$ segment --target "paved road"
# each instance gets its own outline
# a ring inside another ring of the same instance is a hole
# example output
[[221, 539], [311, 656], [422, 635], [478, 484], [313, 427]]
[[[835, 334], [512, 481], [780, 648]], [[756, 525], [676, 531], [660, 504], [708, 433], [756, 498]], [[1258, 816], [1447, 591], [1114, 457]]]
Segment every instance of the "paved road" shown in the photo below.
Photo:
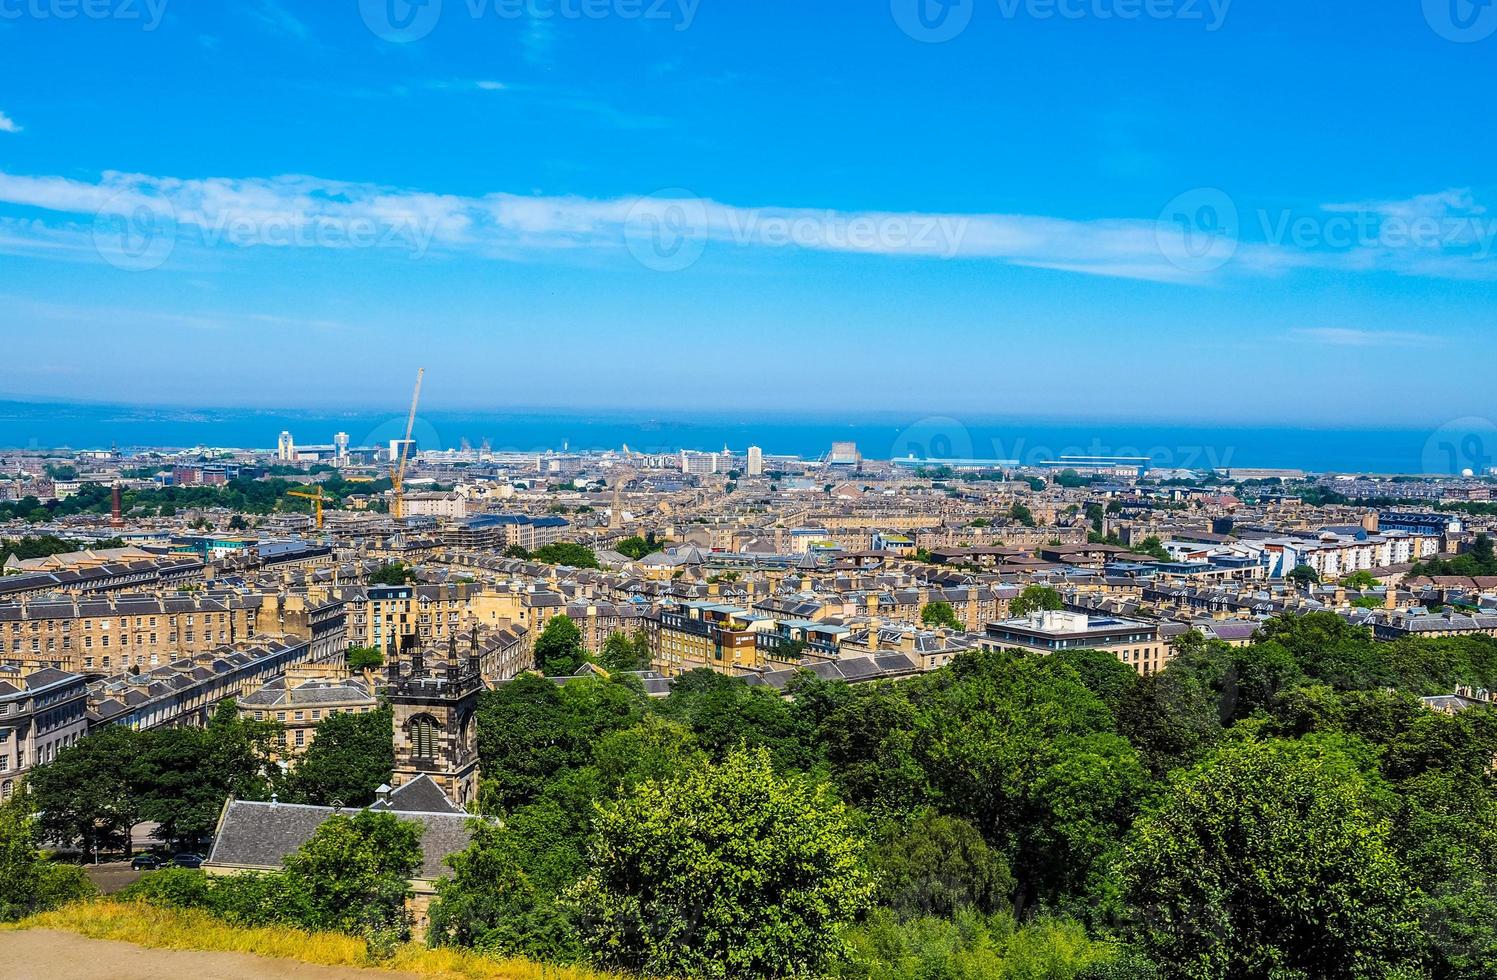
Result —
[[132, 871], [129, 863], [120, 861], [93, 865], [84, 865], [85, 874], [103, 894], [111, 894], [119, 891], [140, 878], [145, 872]]
[[149, 949], [125, 943], [85, 938], [71, 933], [48, 930], [0, 931], [0, 978], [7, 980], [154, 980], [182, 977], [198, 980], [419, 980], [415, 975], [381, 970], [318, 966], [289, 960], [257, 957], [248, 954]]

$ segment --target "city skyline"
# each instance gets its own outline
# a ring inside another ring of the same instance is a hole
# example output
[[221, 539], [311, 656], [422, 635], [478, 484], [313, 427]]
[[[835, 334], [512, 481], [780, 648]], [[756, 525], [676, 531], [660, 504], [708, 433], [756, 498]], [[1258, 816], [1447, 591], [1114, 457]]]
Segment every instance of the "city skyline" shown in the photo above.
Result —
[[[1418, 392], [1442, 366], [1489, 346], [1497, 220], [1486, 215], [1493, 188], [1469, 161], [1491, 158], [1495, 136], [1475, 125], [1493, 65], [1484, 17], [1461, 34], [1428, 4], [1287, 6], [1175, 2], [1129, 19], [1100, 1], [1053, 11], [1043, 3], [956, 4], [935, 35], [899, 1], [858, 18], [830, 10], [764, 11], [685, 3], [573, 5], [434, 4], [394, 34], [373, 4], [304, 9], [265, 1], [217, 11], [138, 3], [62, 20], [44, 4], [0, 23], [0, 246], [9, 358], [0, 398], [250, 408], [396, 405], [416, 359], [444, 381], [429, 393], [432, 409], [598, 408], [935, 414], [1253, 424], [1428, 426], [1490, 412], [1484, 392], [1451, 384], [1433, 408]], [[66, 57], [74, 69], [45, 90], [24, 83]]]

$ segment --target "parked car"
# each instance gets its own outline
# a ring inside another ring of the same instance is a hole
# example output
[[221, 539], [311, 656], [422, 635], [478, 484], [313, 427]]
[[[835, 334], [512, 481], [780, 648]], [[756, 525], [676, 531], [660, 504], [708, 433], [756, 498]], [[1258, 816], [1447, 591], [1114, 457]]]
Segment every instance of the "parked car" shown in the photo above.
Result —
[[161, 867], [162, 863], [161, 859], [157, 855], [147, 853], [136, 855], [131, 862], [131, 869], [137, 871], [144, 871], [155, 870]]
[[172, 863], [179, 868], [188, 868], [193, 869], [200, 868], [204, 860], [201, 855], [193, 853], [180, 853], [173, 856]]

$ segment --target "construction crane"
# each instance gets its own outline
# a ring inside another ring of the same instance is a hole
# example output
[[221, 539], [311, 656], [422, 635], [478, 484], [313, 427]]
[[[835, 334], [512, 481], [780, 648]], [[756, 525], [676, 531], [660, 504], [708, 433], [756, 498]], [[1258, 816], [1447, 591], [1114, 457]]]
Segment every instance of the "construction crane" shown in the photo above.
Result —
[[324, 499], [322, 486], [318, 485], [313, 491], [295, 489], [287, 491], [287, 495], [314, 501], [315, 523], [316, 530], [321, 531], [324, 525], [323, 513]]
[[391, 514], [396, 520], [404, 517], [404, 496], [403, 485], [408, 456], [425, 368], [419, 368], [404, 437], [401, 443], [398, 458], [392, 460], [391, 473], [392, 491]]

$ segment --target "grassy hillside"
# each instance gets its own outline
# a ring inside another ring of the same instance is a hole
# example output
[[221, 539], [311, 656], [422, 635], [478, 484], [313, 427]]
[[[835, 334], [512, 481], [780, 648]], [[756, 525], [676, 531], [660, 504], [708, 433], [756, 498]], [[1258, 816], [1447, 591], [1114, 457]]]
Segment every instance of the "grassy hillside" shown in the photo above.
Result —
[[527, 961], [492, 959], [470, 951], [433, 949], [412, 942], [399, 947], [392, 958], [373, 962], [363, 940], [338, 933], [311, 933], [285, 928], [237, 928], [203, 913], [150, 906], [139, 903], [97, 900], [71, 904], [55, 911], [38, 914], [2, 929], [46, 928], [72, 932], [94, 939], [121, 941], [147, 947], [218, 952], [238, 952], [329, 966], [377, 967], [435, 978], [470, 978], [484, 980], [611, 980], [612, 975], [586, 969], [542, 965]]

